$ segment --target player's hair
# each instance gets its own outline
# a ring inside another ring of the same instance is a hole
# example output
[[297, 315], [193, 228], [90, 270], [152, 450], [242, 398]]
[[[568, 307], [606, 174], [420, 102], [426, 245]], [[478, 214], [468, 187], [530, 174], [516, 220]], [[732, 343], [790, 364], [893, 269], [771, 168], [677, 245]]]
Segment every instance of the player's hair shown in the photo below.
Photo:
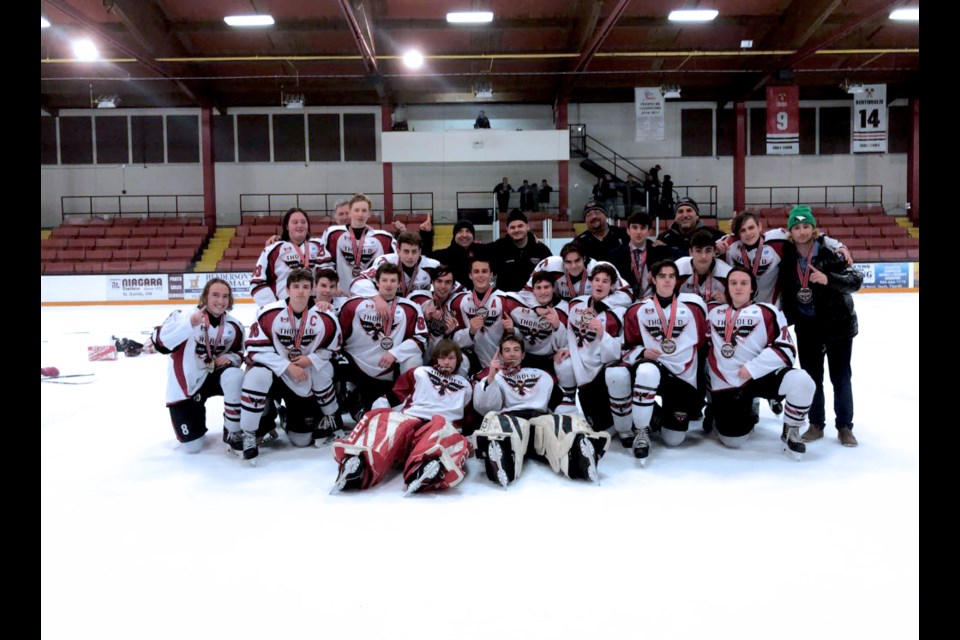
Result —
[[310, 283], [311, 287], [313, 286], [315, 281], [312, 270], [304, 268], [298, 268], [291, 271], [288, 275], [286, 282], [287, 290], [295, 283], [303, 281]]
[[350, 206], [350, 200], [346, 198], [341, 198], [336, 201], [333, 206], [333, 213], [335, 213], [337, 209], [343, 206]]
[[555, 286], [555, 275], [544, 271], [535, 272], [532, 276], [531, 285], [535, 285], [540, 282], [543, 281], [549, 282], [552, 286]]
[[589, 275], [591, 280], [598, 274], [607, 274], [612, 285], [616, 285], [618, 281], [618, 275], [616, 269], [611, 265], [607, 263], [601, 263], [594, 266]]
[[565, 259], [568, 254], [573, 253], [577, 253], [586, 262], [586, 257], [582, 245], [576, 241], [572, 241], [565, 244], [561, 249], [560, 255], [562, 259]]
[[319, 271], [316, 276], [316, 280], [318, 283], [320, 279], [327, 279], [336, 284], [339, 283], [339, 276], [336, 270], [330, 268], [326, 268]]
[[290, 241], [289, 230], [289, 221], [293, 214], [300, 213], [307, 219], [307, 238], [310, 238], [310, 219], [306, 212], [297, 207], [292, 207], [285, 213], [282, 219], [282, 227], [281, 240], [286, 241]]
[[412, 245], [422, 249], [422, 240], [419, 234], [416, 234], [408, 231], [404, 231], [397, 236], [397, 245]]
[[745, 211], [736, 215], [732, 223], [731, 230], [734, 235], [735, 236], [739, 237], [740, 231], [744, 223], [748, 220], [753, 220], [759, 227], [761, 224], [760, 219], [754, 212]]
[[377, 269], [375, 275], [375, 280], [379, 282], [383, 274], [393, 274], [397, 276], [399, 281], [401, 278], [401, 271], [398, 265], [388, 262], [383, 262]]
[[665, 268], [669, 267], [673, 269], [675, 274], [679, 276], [679, 271], [676, 263], [672, 260], [662, 260], [655, 263], [650, 267], [650, 274], [653, 279]]
[[525, 344], [521, 337], [515, 334], [510, 334], [505, 334], [501, 339], [499, 345], [499, 350], [503, 351], [502, 350], [503, 345], [508, 342], [514, 342], [520, 345], [521, 351], [525, 353]]
[[627, 226], [635, 225], [647, 227], [652, 227], [652, 220], [648, 214], [641, 212], [636, 212], [629, 217], [627, 221]]
[[373, 207], [373, 203], [366, 195], [358, 193], [353, 196], [348, 202], [352, 209], [352, 205], [358, 202], [365, 202], [368, 204], [368, 208], [372, 211]]
[[716, 242], [713, 235], [709, 231], [702, 229], [697, 231], [691, 236], [690, 243], [690, 249], [697, 248], [715, 247]]
[[489, 258], [481, 256], [475, 256], [470, 260], [468, 272], [472, 272], [473, 267], [475, 263], [481, 262], [487, 264], [490, 269], [492, 273], [496, 273], [492, 262]]
[[442, 264], [432, 269], [426, 269], [431, 276], [431, 282], [439, 278], [453, 273], [451, 267], [444, 264]]
[[744, 273], [749, 276], [751, 287], [751, 301], [755, 300], [758, 290], [758, 283], [756, 277], [751, 270], [739, 265], [737, 265], [730, 269], [724, 282], [724, 288], [727, 302], [732, 304], [732, 299], [730, 295], [729, 284], [729, 277], [735, 273]]
[[455, 371], [459, 370], [463, 360], [463, 353], [461, 347], [454, 341], [450, 339], [442, 339], [437, 344], [431, 353], [430, 360], [430, 366], [436, 366], [439, 358], [452, 353], [456, 354], [457, 362]]
[[222, 284], [226, 286], [228, 290], [228, 304], [226, 308], [226, 312], [232, 310], [234, 305], [234, 298], [232, 288], [226, 280], [218, 277], [214, 277], [207, 281], [201, 293], [197, 307], [199, 308], [206, 307], [208, 302], [208, 295], [211, 288], [214, 284]]

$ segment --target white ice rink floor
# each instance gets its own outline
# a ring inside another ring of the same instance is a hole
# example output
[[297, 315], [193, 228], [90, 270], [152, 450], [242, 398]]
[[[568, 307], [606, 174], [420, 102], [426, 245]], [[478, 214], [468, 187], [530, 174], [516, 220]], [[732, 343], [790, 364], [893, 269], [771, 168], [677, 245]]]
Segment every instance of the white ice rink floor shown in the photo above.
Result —
[[[178, 451], [164, 403], [167, 363], [162, 355], [87, 363], [86, 346], [111, 343], [110, 334], [144, 341], [142, 332], [161, 322], [174, 306], [42, 307], [41, 366], [57, 366], [63, 374], [95, 372], [94, 382], [85, 385], [41, 384], [41, 638], [366, 639], [707, 638], [910, 638], [919, 636], [919, 433], [918, 331], [897, 331], [894, 349], [889, 325], [919, 327], [919, 293], [855, 295], [861, 330], [854, 342], [855, 449], [842, 448], [832, 427], [832, 397], [827, 383], [828, 437], [811, 445], [798, 463], [780, 453], [780, 423], [763, 403], [761, 424], [742, 450], [727, 450], [693, 424], [685, 445], [669, 450], [657, 440], [645, 470], [616, 442], [600, 463], [601, 486], [567, 480], [535, 460], [524, 465], [523, 475], [506, 491], [488, 482], [475, 459], [464, 482], [452, 491], [404, 498], [399, 474], [370, 491], [329, 496], [336, 472], [330, 448], [295, 449], [284, 440], [263, 448], [256, 469], [223, 452], [220, 397], [208, 402], [208, 432], [203, 452], [190, 456]], [[255, 307], [240, 304], [234, 312], [248, 327]]]

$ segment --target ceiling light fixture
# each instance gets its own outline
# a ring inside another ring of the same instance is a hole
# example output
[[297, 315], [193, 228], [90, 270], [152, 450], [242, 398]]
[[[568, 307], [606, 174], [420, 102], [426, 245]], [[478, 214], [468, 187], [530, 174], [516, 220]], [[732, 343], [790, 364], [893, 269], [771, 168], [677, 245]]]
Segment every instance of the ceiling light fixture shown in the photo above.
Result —
[[403, 54], [403, 62], [408, 68], [415, 69], [422, 67], [424, 61], [424, 57], [419, 51], [413, 50], [409, 50]]
[[117, 95], [100, 95], [96, 101], [96, 105], [98, 109], [116, 108], [116, 104], [120, 101]]
[[680, 87], [675, 84], [665, 84], [661, 86], [661, 93], [665, 99], [680, 99]]
[[96, 47], [91, 40], [87, 39], [76, 41], [72, 45], [74, 56], [77, 60], [91, 61], [99, 58], [99, 53]]
[[715, 19], [719, 13], [717, 10], [672, 10], [668, 16], [668, 20], [680, 22], [706, 22]]
[[743, 39], [745, 40], [741, 40], [740, 47], [744, 49], [748, 49], [753, 47], [753, 40], [747, 39]]
[[244, 15], [224, 16], [225, 23], [234, 27], [250, 27], [269, 26], [275, 23], [274, 19], [271, 15], [265, 14], [255, 14], [251, 15]]
[[493, 12], [489, 11], [460, 11], [456, 12], [447, 12], [446, 17], [447, 23], [460, 24], [467, 24], [490, 23], [493, 19]]
[[919, 8], [906, 8], [902, 9], [897, 9], [890, 13], [889, 17], [891, 20], [906, 21], [919, 21]]
[[45, 17], [41, 16], [41, 28], [48, 28], [52, 25], [51, 24]]

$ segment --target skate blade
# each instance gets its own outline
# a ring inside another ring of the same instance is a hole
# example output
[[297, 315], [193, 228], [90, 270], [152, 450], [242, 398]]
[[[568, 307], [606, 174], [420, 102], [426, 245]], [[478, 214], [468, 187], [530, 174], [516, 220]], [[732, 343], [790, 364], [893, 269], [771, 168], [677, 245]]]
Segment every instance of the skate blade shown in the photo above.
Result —
[[797, 462], [798, 462], [802, 459], [803, 453], [797, 451], [791, 450], [785, 443], [782, 447], [782, 451], [787, 457], [792, 459]]
[[648, 459], [648, 457], [642, 457], [644, 458], [639, 458], [637, 459], [641, 468], [646, 468]]
[[421, 488], [437, 479], [441, 472], [440, 463], [436, 460], [432, 460], [424, 466], [422, 474], [411, 482], [403, 497], [409, 497], [420, 490]]
[[256, 468], [257, 464], [257, 458], [254, 458], [246, 460], [248, 466]]

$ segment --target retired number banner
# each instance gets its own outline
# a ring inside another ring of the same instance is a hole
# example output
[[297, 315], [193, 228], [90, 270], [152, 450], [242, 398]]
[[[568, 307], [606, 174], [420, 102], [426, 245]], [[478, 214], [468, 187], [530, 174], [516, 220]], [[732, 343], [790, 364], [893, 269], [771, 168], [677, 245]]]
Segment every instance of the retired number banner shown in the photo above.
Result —
[[854, 108], [853, 153], [887, 153], [887, 125], [886, 84], [877, 84], [875, 85], [864, 85], [864, 92], [854, 94]]
[[798, 86], [767, 86], [766, 125], [766, 154], [771, 155], [799, 154], [799, 121]]

